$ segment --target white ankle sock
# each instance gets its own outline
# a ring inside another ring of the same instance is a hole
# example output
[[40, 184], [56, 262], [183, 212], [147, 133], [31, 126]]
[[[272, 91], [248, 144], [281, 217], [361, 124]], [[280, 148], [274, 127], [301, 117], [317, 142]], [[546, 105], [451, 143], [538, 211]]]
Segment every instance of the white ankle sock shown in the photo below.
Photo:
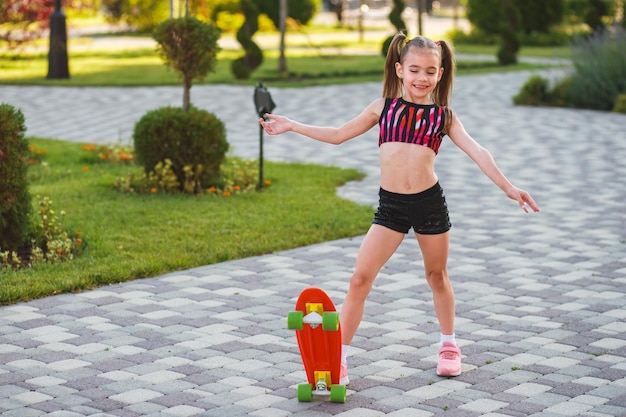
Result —
[[442, 346], [445, 342], [449, 342], [454, 344], [455, 345], [456, 345], [455, 336], [454, 332], [452, 335], [447, 335], [441, 334], [440, 337], [440, 346]]
[[347, 362], [347, 354], [350, 346], [348, 345], [343, 345], [342, 343], [341, 356], [341, 362]]

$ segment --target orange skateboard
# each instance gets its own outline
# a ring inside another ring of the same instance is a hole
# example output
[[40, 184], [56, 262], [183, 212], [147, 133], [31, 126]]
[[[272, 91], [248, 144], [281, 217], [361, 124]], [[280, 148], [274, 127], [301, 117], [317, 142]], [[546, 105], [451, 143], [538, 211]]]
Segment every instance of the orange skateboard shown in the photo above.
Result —
[[329, 395], [331, 402], [346, 403], [346, 386], [340, 384], [341, 338], [341, 331], [339, 321], [339, 316], [332, 301], [324, 291], [318, 288], [308, 288], [302, 291], [296, 303], [295, 311], [288, 312], [288, 328], [296, 331], [298, 345], [307, 377], [308, 383], [300, 384], [297, 391], [298, 400], [302, 402], [311, 402], [314, 395]]

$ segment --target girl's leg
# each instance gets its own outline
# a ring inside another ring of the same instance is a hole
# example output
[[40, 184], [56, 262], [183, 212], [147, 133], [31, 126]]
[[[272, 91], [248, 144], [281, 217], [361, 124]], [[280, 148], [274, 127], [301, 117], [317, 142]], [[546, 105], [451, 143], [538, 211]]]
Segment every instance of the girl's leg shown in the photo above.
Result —
[[441, 234], [431, 235], [416, 234], [417, 239], [423, 256], [425, 272], [427, 281], [433, 293], [433, 301], [435, 310], [441, 329], [441, 333], [445, 335], [454, 335], [455, 303], [454, 293], [448, 277], [447, 266], [449, 247], [449, 232]]
[[439, 351], [436, 375], [449, 377], [461, 375], [461, 353], [457, 344], [445, 339], [453, 339], [454, 333], [455, 301], [454, 294], [447, 272], [447, 261], [449, 245], [449, 232], [437, 235], [416, 235], [423, 255], [426, 277], [433, 294], [433, 299], [435, 310], [441, 329], [442, 336]]
[[350, 281], [349, 289], [341, 309], [342, 344], [346, 345], [350, 344], [363, 316], [365, 301], [368, 294], [378, 273], [402, 242], [404, 234], [373, 223], [366, 235], [358, 252], [355, 270]]

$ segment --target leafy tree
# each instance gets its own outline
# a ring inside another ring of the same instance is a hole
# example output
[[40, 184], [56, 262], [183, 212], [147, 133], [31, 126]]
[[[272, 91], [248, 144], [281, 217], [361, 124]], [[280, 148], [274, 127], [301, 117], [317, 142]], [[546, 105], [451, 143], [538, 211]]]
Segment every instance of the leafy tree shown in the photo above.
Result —
[[184, 90], [183, 97], [183, 109], [188, 110], [190, 103], [190, 90], [194, 79], [202, 81], [209, 72], [213, 71], [217, 61], [217, 53], [219, 49], [217, 42], [220, 36], [220, 31], [215, 26], [204, 23], [191, 17], [169, 19], [158, 25], [153, 36], [158, 43], [157, 50], [167, 65], [173, 68], [182, 77]]
[[564, 0], [525, 0], [523, 3], [518, 5], [521, 21], [521, 27], [524, 32], [529, 34], [533, 32], [547, 33], [551, 26], [559, 24], [563, 21], [565, 10], [565, 5]]
[[101, 0], [105, 15], [108, 21], [115, 23], [123, 22], [133, 27], [138, 31], [144, 33], [150, 33], [161, 22], [169, 17], [170, 19], [169, 0]]
[[516, 55], [519, 49], [518, 33], [521, 21], [520, 14], [517, 8], [514, 0], [467, 0], [467, 17], [474, 26], [488, 34], [498, 36], [500, 40], [499, 48], [497, 53], [498, 61], [503, 65], [514, 64], [517, 59]]
[[9, 47], [14, 47], [23, 42], [32, 40], [40, 37], [49, 26], [49, 19], [54, 10], [54, 0], [0, 0], [0, 39], [4, 40], [8, 42]]
[[596, 32], [604, 30], [606, 26], [604, 18], [607, 17], [613, 16], [616, 3], [615, 1], [608, 0], [590, 0], [584, 14], [585, 22]]
[[[276, 27], [280, 26], [280, 1], [258, 0], [240, 0], [240, 6], [245, 18], [244, 23], [238, 31], [236, 37], [244, 50], [245, 55], [233, 61], [231, 69], [236, 78], [242, 79], [249, 78], [252, 72], [261, 65], [263, 58], [263, 52], [259, 47], [251, 38], [258, 29], [258, 19], [261, 14], [266, 14], [272, 21]], [[288, 0], [288, 16], [302, 24], [306, 24], [311, 20], [315, 13], [316, 9], [316, 4], [315, 0]]]
[[511, 65], [517, 63], [517, 54], [520, 48], [520, 43], [518, 37], [518, 32], [521, 20], [519, 11], [516, 7], [515, 0], [502, 0], [503, 18], [499, 26], [499, 32], [501, 39], [497, 55], [499, 63], [503, 65]]

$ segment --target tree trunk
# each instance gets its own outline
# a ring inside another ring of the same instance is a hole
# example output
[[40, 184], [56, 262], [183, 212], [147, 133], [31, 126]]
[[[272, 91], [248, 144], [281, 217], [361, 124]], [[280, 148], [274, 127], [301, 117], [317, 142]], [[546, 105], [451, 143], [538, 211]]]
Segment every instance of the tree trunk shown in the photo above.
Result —
[[422, 15], [424, 11], [424, 7], [423, 0], [416, 0], [417, 6], [417, 17], [418, 35], [422, 36], [423, 34], [423, 26]]
[[285, 44], [286, 22], [287, 17], [288, 13], [288, 9], [287, 0], [280, 0], [280, 19], [279, 23], [280, 37], [280, 49], [279, 66], [278, 70], [281, 77], [285, 78], [288, 72], [286, 59], [285, 54]]
[[189, 108], [190, 104], [190, 92], [192, 84], [192, 80], [186, 77], [183, 81], [183, 108], [186, 112]]

